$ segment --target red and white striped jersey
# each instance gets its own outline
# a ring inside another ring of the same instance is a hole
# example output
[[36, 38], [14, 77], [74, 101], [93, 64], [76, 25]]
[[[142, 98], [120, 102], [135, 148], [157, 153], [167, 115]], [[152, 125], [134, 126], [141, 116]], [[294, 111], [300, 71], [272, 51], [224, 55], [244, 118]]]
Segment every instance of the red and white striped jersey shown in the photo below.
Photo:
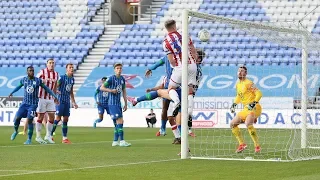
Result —
[[[170, 32], [165, 38], [163, 42], [163, 47], [164, 51], [168, 54], [173, 54], [173, 55], [175, 62], [175, 67], [181, 67], [182, 65], [182, 37], [180, 33], [178, 32]], [[194, 57], [192, 55], [190, 49], [190, 47], [193, 43], [190, 37], [188, 46], [189, 44], [188, 54], [189, 58], [188, 62], [189, 64], [193, 64], [197, 62], [196, 61]]]
[[[53, 91], [56, 84], [58, 80], [59, 76], [59, 74], [55, 71], [50, 71], [50, 70], [46, 68], [41, 70], [40, 71], [37, 75], [37, 77], [41, 79], [44, 84], [50, 89]], [[45, 99], [50, 100], [54, 98], [48, 93], [41, 87], [40, 86], [38, 97], [42, 99]]]

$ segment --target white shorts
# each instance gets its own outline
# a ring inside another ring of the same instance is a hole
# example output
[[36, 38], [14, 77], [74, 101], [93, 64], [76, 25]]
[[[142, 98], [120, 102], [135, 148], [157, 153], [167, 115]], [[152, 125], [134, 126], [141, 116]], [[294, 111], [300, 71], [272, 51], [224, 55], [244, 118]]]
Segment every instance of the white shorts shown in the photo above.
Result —
[[172, 103], [170, 102], [167, 112], [167, 117], [172, 117], [173, 115], [174, 107], [174, 103]]
[[54, 100], [50, 100], [44, 99], [39, 98], [39, 100], [37, 110], [38, 113], [55, 112], [56, 111], [56, 109], [55, 105]]
[[[175, 67], [172, 72], [169, 84], [169, 86], [177, 87], [181, 85], [182, 77], [182, 67]], [[189, 64], [188, 67], [188, 85], [196, 85], [197, 81], [196, 82], [197, 69], [197, 65], [195, 64]]]

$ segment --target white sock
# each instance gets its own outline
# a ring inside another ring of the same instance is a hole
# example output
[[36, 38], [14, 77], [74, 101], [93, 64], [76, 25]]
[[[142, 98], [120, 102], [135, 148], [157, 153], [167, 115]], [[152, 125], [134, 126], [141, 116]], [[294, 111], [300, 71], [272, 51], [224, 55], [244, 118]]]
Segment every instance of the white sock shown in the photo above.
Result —
[[53, 124], [48, 121], [46, 125], [46, 136], [49, 137], [51, 136], [51, 133], [53, 128]]
[[69, 139], [68, 138], [63, 136], [63, 140]]
[[175, 104], [178, 104], [180, 102], [178, 93], [173, 89], [172, 88], [169, 92], [169, 96], [172, 100], [172, 102], [173, 100]]
[[180, 133], [177, 127], [177, 125], [173, 125], [175, 126], [172, 126], [172, 131], [174, 135], [175, 138], [180, 138]]
[[194, 99], [193, 95], [188, 95], [188, 115], [192, 115], [193, 109]]
[[188, 131], [190, 135], [191, 132], [192, 134], [192, 129], [190, 127]]
[[36, 122], [36, 137], [39, 138], [41, 137], [41, 135], [42, 123]]

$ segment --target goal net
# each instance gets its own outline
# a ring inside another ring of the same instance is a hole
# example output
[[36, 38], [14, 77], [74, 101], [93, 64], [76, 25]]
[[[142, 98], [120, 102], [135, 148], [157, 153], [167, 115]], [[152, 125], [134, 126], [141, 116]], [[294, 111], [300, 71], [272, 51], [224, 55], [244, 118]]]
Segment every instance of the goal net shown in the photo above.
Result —
[[[183, 62], [187, 62], [187, 38], [189, 34], [195, 43], [196, 48], [201, 48], [206, 52], [205, 65], [203, 69], [203, 76], [198, 93], [200, 96], [195, 98], [193, 116], [193, 131], [198, 136], [194, 138], [188, 137], [187, 126], [187, 88], [183, 88], [182, 95], [182, 141], [181, 150], [183, 159], [188, 157], [202, 159], [252, 160], [267, 161], [294, 161], [320, 158], [320, 124], [319, 101], [316, 96], [319, 89], [319, 43], [320, 38], [309, 32], [300, 24], [296, 22], [284, 23], [256, 22], [240, 20], [186, 10], [182, 13]], [[236, 95], [235, 85], [238, 79], [237, 73], [239, 65], [245, 65], [248, 70], [247, 78], [253, 81], [263, 94], [260, 103], [262, 107], [262, 113], [254, 126], [257, 131], [258, 141], [262, 150], [256, 154], [254, 144], [245, 124], [238, 125], [247, 147], [242, 153], [235, 153], [239, 143], [231, 131], [230, 122], [244, 107], [239, 103], [234, 114], [229, 109], [233, 102]], [[207, 29], [211, 35], [209, 42], [201, 42], [196, 34], [202, 29]], [[187, 63], [183, 63], [182, 87], [187, 87]]]

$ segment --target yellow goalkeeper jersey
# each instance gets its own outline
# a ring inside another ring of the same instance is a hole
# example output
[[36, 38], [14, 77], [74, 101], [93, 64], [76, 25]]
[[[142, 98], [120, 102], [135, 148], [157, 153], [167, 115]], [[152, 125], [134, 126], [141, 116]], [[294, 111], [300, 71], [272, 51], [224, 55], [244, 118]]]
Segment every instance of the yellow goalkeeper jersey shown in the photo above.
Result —
[[245, 106], [255, 101], [259, 102], [260, 98], [261, 100], [262, 95], [261, 91], [257, 88], [251, 80], [247, 79], [246, 79], [242, 81], [238, 81], [236, 85], [236, 90], [237, 94], [235, 99], [235, 103], [239, 104], [240, 102]]

